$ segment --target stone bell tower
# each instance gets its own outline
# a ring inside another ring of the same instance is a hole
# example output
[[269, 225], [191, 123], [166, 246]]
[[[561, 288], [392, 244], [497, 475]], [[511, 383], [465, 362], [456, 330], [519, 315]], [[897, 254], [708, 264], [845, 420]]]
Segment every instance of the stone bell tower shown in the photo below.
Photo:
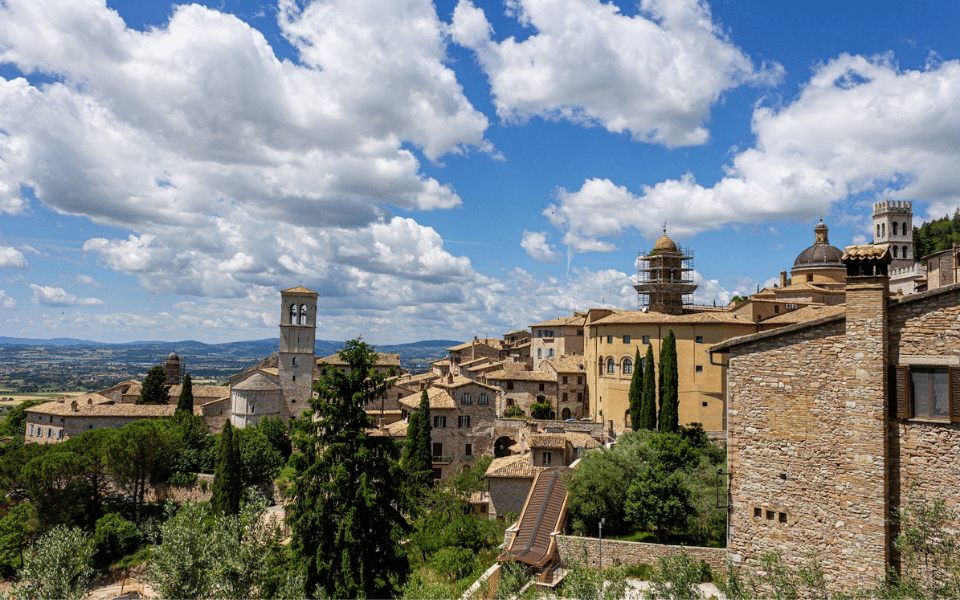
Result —
[[278, 376], [283, 398], [280, 414], [285, 420], [296, 416], [307, 407], [307, 401], [311, 395], [315, 357], [316, 316], [318, 293], [301, 286], [281, 291], [281, 310]]

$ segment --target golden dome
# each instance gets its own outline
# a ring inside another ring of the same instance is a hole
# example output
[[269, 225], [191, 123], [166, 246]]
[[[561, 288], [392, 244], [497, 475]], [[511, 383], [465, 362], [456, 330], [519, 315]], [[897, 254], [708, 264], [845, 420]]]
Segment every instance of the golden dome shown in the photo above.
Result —
[[654, 245], [653, 250], [656, 252], [677, 252], [677, 247], [673, 240], [668, 237], [665, 232], [657, 241]]

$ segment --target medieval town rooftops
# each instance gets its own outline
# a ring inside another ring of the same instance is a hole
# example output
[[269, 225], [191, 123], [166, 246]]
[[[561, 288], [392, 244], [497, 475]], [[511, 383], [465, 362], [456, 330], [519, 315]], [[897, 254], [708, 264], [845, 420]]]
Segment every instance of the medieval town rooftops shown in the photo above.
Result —
[[545, 469], [547, 467], [539, 467], [532, 465], [531, 454], [522, 454], [497, 458], [493, 458], [484, 475], [489, 478], [533, 478], [535, 474]]
[[27, 409], [28, 412], [39, 414], [63, 416], [72, 415], [98, 416], [137, 417], [168, 417], [173, 415], [176, 409], [176, 405], [148, 405], [126, 404], [112, 404], [108, 403], [92, 404], [79, 400], [88, 396], [83, 396], [67, 401], [52, 401]]
[[[400, 358], [398, 353], [376, 353], [377, 361], [374, 366], [377, 367], [383, 367], [400, 366]], [[349, 364], [342, 360], [337, 353], [325, 357], [316, 359], [317, 364], [325, 363], [334, 367], [345, 367]]]
[[574, 448], [581, 448], [588, 449], [600, 447], [602, 445], [599, 441], [589, 434], [584, 432], [566, 432], [564, 435]]
[[447, 376], [446, 378], [442, 378], [432, 383], [434, 386], [446, 389], [455, 389], [467, 385], [474, 385], [489, 389], [494, 392], [498, 392], [499, 389], [489, 385], [484, 384], [468, 378], [460, 376]]
[[845, 304], [831, 305], [814, 304], [800, 308], [796, 310], [769, 318], [763, 321], [763, 326], [776, 325], [787, 325], [809, 321], [831, 316], [845, 312]]

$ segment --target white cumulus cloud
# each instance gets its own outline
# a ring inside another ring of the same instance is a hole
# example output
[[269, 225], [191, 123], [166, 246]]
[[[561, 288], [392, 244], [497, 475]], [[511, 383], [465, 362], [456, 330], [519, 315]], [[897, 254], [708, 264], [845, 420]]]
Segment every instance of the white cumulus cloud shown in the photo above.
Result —
[[724, 91], [749, 82], [776, 82], [783, 69], [777, 65], [760, 69], [714, 25], [707, 3], [696, 0], [642, 0], [638, 16], [626, 16], [613, 4], [593, 0], [511, 0], [507, 11], [536, 32], [521, 42], [512, 37], [497, 43], [484, 13], [469, 0], [459, 0], [450, 29], [454, 41], [473, 50], [490, 81], [498, 115], [506, 121], [524, 120], [534, 116], [589, 125], [600, 125], [615, 133], [629, 132], [634, 139], [673, 147], [703, 144], [709, 135], [704, 124], [710, 109]]
[[16, 301], [12, 298], [6, 295], [5, 290], [0, 290], [0, 308], [14, 308], [16, 305]]
[[89, 305], [101, 305], [105, 303], [101, 300], [96, 298], [80, 298], [66, 292], [63, 288], [30, 284], [29, 286], [33, 293], [33, 302], [38, 305], [62, 307], [68, 306]]
[[865, 196], [880, 199], [911, 199], [926, 202], [931, 216], [951, 215], [960, 201], [960, 116], [960, 61], [939, 62], [921, 70], [900, 70], [889, 55], [870, 59], [844, 54], [820, 66], [795, 100], [779, 108], [761, 106], [754, 111], [752, 126], [756, 139], [754, 146], [736, 154], [722, 179], [708, 188], [697, 183], [694, 174], [645, 186], [636, 192], [607, 179], [587, 179], [578, 191], [558, 190], [557, 201], [544, 211], [574, 250], [613, 248], [609, 240], [632, 228], [651, 240], [659, 235], [664, 220], [672, 237], [680, 238], [733, 223], [758, 223], [782, 220], [807, 221], [826, 214], [850, 198]]
[[19, 268], [23, 269], [28, 267], [28, 262], [21, 252], [12, 247], [8, 247], [0, 246], [0, 268], [6, 267]]
[[547, 236], [546, 232], [535, 232], [524, 230], [521, 243], [521, 246], [531, 258], [539, 262], [551, 263], [557, 261], [559, 256], [552, 246], [547, 240]]

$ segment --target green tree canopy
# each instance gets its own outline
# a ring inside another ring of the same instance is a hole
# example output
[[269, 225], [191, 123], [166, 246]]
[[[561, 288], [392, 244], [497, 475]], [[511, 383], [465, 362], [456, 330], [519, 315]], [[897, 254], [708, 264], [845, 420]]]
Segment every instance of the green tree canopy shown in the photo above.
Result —
[[158, 365], [151, 368], [143, 382], [140, 395], [137, 400], [136, 404], [155, 405], [164, 405], [169, 403], [169, 389], [166, 385], [166, 378], [163, 367]]
[[108, 464], [107, 449], [113, 437], [118, 434], [116, 430], [109, 428], [99, 428], [84, 432], [79, 436], [71, 438], [62, 444], [63, 448], [74, 452], [87, 460], [86, 468], [82, 475], [85, 477], [90, 491], [90, 506], [88, 512], [88, 523], [92, 524], [101, 517], [102, 501], [108, 474]]
[[547, 420], [551, 418], [551, 410], [552, 408], [550, 403], [545, 401], [546, 402], [539, 402], [531, 404], [530, 408], [531, 412], [531, 417], [534, 419], [543, 420]]
[[626, 512], [628, 518], [644, 529], [654, 529], [658, 543], [664, 542], [668, 531], [684, 530], [693, 511], [693, 503], [692, 492], [686, 484], [682, 474], [676, 471], [672, 472], [661, 466], [647, 466], [633, 481], [627, 493]]
[[291, 459], [297, 473], [293, 487], [294, 503], [289, 521], [293, 530], [292, 552], [306, 567], [306, 590], [317, 589], [330, 598], [376, 598], [395, 597], [408, 571], [407, 559], [399, 544], [406, 523], [403, 514], [402, 495], [396, 483], [403, 477], [398, 462], [399, 449], [395, 441], [388, 437], [367, 435], [368, 420], [364, 406], [380, 399], [388, 388], [384, 376], [373, 371], [377, 356], [373, 348], [359, 340], [352, 340], [337, 354], [349, 367], [349, 375], [331, 367], [314, 387], [319, 396], [309, 401], [311, 408], [295, 420], [295, 446], [301, 451]]
[[641, 398], [641, 407], [640, 414], [639, 429], [654, 430], [657, 428], [657, 406], [656, 383], [654, 359], [652, 345], [648, 345], [645, 359], [643, 365], [643, 380]]
[[257, 425], [257, 429], [264, 434], [271, 444], [280, 454], [284, 461], [288, 460], [292, 452], [292, 446], [286, 423], [278, 416], [276, 417], [264, 416]]
[[90, 466], [90, 460], [71, 451], [58, 448], [38, 456], [25, 465], [23, 469], [23, 479], [30, 484], [26, 493], [37, 511], [38, 519], [43, 529], [62, 523], [73, 524], [83, 518], [85, 504], [84, 500], [89, 497], [89, 491], [84, 477]]
[[239, 432], [235, 431], [228, 418], [220, 435], [219, 456], [212, 488], [211, 505], [216, 514], [235, 515], [239, 513], [243, 487], [242, 476], [242, 467], [239, 442]]
[[183, 378], [181, 390], [178, 400], [176, 412], [186, 412], [189, 414], [193, 414], [194, 402], [191, 377], [188, 372]]
[[409, 492], [413, 499], [419, 499], [430, 485], [432, 478], [432, 429], [430, 405], [427, 390], [422, 390], [419, 407], [409, 416], [407, 434], [401, 465]]
[[[95, 574], [92, 564], [93, 546], [90, 542], [90, 535], [78, 528], [74, 529], [58, 526], [38, 540], [30, 549], [26, 556], [25, 564], [19, 573], [21, 581], [19, 589], [14, 589], [14, 597], [33, 597], [67, 599], [80, 599], [91, 589]], [[31, 585], [37, 588], [26, 587]]]
[[284, 463], [283, 458], [278, 450], [271, 444], [266, 435], [257, 427], [249, 427], [242, 429], [234, 429], [233, 435], [239, 439], [239, 448], [241, 467], [242, 485], [262, 485], [269, 484], [278, 474]]
[[675, 337], [672, 328], [662, 343], [660, 357], [660, 371], [659, 390], [660, 400], [659, 431], [676, 432], [679, 427], [678, 402], [679, 402], [677, 353]]
[[178, 438], [168, 422], [154, 419], [145, 419], [123, 426], [106, 444], [106, 453], [109, 473], [117, 484], [136, 500], [136, 514], [138, 521], [147, 486], [161, 482], [166, 480], [178, 448]]

